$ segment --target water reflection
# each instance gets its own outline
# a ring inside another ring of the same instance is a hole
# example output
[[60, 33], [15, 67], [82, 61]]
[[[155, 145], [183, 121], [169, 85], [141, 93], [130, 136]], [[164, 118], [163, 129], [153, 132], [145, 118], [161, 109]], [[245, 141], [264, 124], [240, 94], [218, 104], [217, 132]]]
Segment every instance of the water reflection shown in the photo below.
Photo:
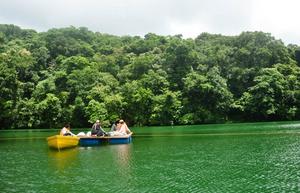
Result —
[[114, 157], [116, 162], [120, 167], [125, 169], [130, 167], [131, 151], [131, 144], [121, 144], [119, 145], [113, 145], [111, 146], [113, 151]]
[[123, 182], [128, 183], [129, 181], [127, 180], [130, 180], [131, 174], [132, 152], [131, 154], [132, 148], [132, 144], [122, 144], [118, 145], [112, 145], [110, 146], [112, 151], [113, 157], [114, 163], [115, 161], [115, 166], [117, 169], [118, 174], [121, 179], [126, 181]]
[[75, 165], [76, 165], [75, 163], [78, 158], [77, 159], [78, 152], [78, 148], [73, 148], [75, 149], [68, 149], [60, 151], [50, 150], [49, 149], [48, 154], [49, 162], [50, 166], [55, 167], [57, 170], [62, 171], [66, 169]]

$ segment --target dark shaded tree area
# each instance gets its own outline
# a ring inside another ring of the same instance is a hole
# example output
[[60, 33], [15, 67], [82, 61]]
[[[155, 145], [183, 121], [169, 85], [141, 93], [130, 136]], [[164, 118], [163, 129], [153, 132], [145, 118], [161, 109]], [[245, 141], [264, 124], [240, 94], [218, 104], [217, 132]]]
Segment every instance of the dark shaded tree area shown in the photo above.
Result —
[[161, 36], [151, 33], [147, 34], [143, 37], [133, 36], [116, 36], [90, 31], [85, 27], [77, 28], [73, 27], [54, 29], [39, 33], [33, 30], [28, 30], [12, 25], [0, 25], [0, 128], [51, 128], [60, 126], [66, 122], [71, 122], [73, 127], [86, 127], [97, 119], [101, 119], [105, 126], [121, 116], [131, 125], [149, 125], [192, 124], [252, 121], [295, 120], [300, 119], [300, 47], [296, 45], [285, 46], [281, 40], [277, 40], [268, 33], [258, 32], [244, 32], [237, 36], [226, 36], [206, 33], [202, 33], [196, 39], [183, 39], [180, 35], [172, 36]]

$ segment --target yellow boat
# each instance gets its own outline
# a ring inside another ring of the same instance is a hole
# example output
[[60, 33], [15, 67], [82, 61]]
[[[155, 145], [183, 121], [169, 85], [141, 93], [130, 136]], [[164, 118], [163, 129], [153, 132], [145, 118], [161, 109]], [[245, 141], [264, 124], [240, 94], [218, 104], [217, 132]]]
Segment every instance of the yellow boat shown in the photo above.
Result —
[[48, 144], [49, 147], [52, 148], [60, 150], [60, 149], [69, 148], [77, 146], [79, 142], [79, 138], [76, 136], [69, 136], [55, 135], [47, 138]]

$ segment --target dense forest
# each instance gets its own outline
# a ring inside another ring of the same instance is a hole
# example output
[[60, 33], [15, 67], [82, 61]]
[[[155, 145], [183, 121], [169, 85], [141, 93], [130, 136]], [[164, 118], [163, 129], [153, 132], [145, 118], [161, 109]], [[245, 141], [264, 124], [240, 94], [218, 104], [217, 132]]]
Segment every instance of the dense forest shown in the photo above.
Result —
[[91, 123], [100, 118], [105, 127], [118, 118], [123, 118], [131, 125], [147, 125], [194, 124], [254, 121], [300, 120], [300, 47], [296, 45], [286, 45], [281, 41], [264, 32], [243, 32], [237, 36], [226, 36], [218, 34], [201, 33], [196, 39], [184, 39], [181, 35], [169, 36], [162, 36], [151, 33], [147, 33], [144, 37], [134, 36], [118, 36], [91, 31], [84, 27], [77, 28], [71, 27], [56, 29], [51, 29], [46, 32], [39, 32], [29, 29], [22, 29], [18, 26], [2, 24], [0, 30], [0, 129], [19, 128], [50, 128], [61, 127], [65, 122], [70, 122], [73, 127], [89, 127]]

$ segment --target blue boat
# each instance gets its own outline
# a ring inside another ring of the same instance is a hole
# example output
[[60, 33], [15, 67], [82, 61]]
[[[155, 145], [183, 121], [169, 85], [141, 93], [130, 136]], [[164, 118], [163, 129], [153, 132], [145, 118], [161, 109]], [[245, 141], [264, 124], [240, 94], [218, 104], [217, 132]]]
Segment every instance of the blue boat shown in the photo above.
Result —
[[79, 145], [82, 146], [95, 146], [103, 144], [127, 144], [132, 142], [132, 133], [131, 133], [127, 135], [113, 136], [81, 136], [79, 141]]

